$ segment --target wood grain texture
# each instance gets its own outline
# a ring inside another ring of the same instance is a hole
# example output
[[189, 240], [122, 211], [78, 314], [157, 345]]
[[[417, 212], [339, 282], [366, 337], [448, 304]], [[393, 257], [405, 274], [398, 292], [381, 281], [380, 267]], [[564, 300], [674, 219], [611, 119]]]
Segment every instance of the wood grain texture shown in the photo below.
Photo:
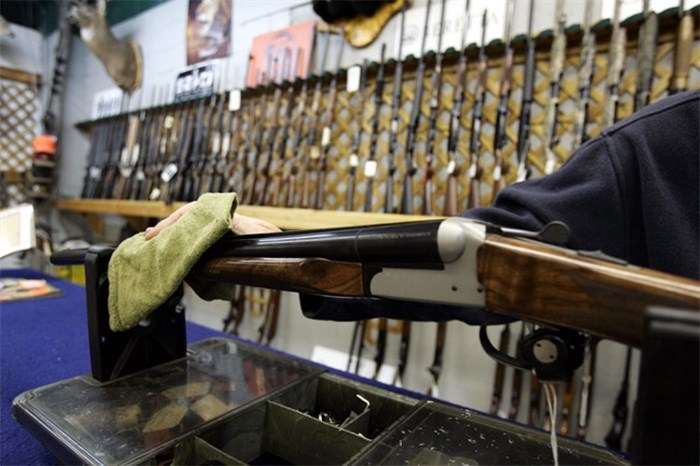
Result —
[[199, 278], [229, 282], [235, 284], [314, 294], [356, 297], [364, 296], [361, 264], [331, 261], [318, 258], [286, 258], [282, 259], [268, 258], [212, 258], [201, 260], [190, 272]]
[[700, 310], [700, 282], [634, 266], [618, 265], [610, 262], [582, 257], [573, 251], [488, 234], [486, 241], [478, 252], [478, 276], [486, 291], [486, 307], [492, 311], [536, 322], [569, 328], [637, 347], [641, 345], [644, 328], [644, 311], [649, 306], [655, 305]]

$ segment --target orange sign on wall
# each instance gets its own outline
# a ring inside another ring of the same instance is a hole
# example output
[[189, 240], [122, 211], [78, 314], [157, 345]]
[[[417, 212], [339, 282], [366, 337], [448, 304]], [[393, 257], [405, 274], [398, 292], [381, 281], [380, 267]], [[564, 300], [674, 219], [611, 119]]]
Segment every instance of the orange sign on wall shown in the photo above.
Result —
[[287, 28], [256, 36], [253, 40], [250, 53], [248, 71], [246, 83], [250, 88], [259, 84], [280, 83], [286, 80], [291, 81], [298, 77], [305, 78], [308, 73], [313, 51], [316, 23], [315, 19], [307, 22], [291, 26]]

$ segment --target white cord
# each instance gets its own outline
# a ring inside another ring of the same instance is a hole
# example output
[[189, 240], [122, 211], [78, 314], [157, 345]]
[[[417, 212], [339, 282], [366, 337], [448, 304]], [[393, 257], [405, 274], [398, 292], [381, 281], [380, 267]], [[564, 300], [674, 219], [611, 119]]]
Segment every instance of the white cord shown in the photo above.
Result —
[[554, 464], [556, 466], [559, 464], [558, 460], [557, 431], [556, 420], [557, 422], [557, 392], [553, 384], [549, 383], [544, 383], [545, 393], [549, 412], [550, 422], [550, 440]]

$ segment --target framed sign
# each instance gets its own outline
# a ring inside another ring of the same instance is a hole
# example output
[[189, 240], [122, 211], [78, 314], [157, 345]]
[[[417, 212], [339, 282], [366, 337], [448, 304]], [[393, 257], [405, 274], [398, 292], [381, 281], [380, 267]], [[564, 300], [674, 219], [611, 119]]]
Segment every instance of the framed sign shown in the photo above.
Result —
[[232, 0], [189, 0], [188, 17], [186, 31], [187, 57], [187, 64], [190, 65], [211, 59], [224, 57], [229, 55], [231, 36], [232, 6]]
[[303, 78], [307, 76], [312, 58], [315, 34], [316, 21], [313, 20], [254, 37], [251, 48], [246, 83], [250, 88], [259, 84], [280, 83], [286, 80], [291, 81], [298, 77]]
[[209, 96], [214, 92], [215, 78], [215, 64], [209, 63], [189, 68], [179, 73], [176, 78], [175, 85], [174, 102], [177, 103], [189, 100], [201, 98]]

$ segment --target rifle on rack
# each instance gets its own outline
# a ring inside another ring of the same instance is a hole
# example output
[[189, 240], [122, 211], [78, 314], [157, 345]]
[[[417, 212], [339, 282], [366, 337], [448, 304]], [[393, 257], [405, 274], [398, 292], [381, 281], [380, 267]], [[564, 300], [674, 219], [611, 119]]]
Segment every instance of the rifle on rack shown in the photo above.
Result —
[[200, 178], [199, 189], [195, 191], [201, 195], [207, 192], [212, 192], [218, 183], [217, 178], [223, 176], [223, 169], [224, 163], [222, 147], [223, 139], [225, 116], [224, 114], [227, 100], [224, 85], [226, 78], [226, 73], [223, 74], [224, 78], [221, 82], [220, 91], [218, 98], [218, 102], [214, 117], [215, 125], [212, 125], [214, 129], [210, 136], [211, 141], [209, 154], [205, 159], [204, 165], [200, 171]]
[[563, 0], [557, 0], [555, 11], [555, 20], [554, 35], [551, 48], [550, 61], [550, 96], [545, 118], [544, 135], [544, 144], [546, 156], [545, 170], [545, 174], [552, 174], [556, 168], [558, 163], [558, 159], [555, 152], [555, 148], [559, 142], [558, 129], [560, 94], [563, 75], [567, 43], [565, 30], [566, 18], [563, 8]]
[[81, 195], [82, 198], [93, 198], [100, 181], [105, 162], [105, 156], [108, 151], [109, 136], [113, 120], [108, 119], [94, 124], [90, 140], [90, 146], [88, 154], [88, 162]]
[[[165, 193], [165, 200], [168, 205], [179, 199], [185, 181], [188, 155], [191, 149], [195, 122], [198, 118], [194, 118], [190, 113], [193, 107], [189, 104], [185, 104], [184, 109], [181, 114], [180, 127], [177, 138], [178, 143], [176, 151], [173, 151], [170, 163], [166, 164], [160, 175], [163, 185], [161, 192]], [[198, 104], [197, 116], [200, 117], [203, 111], [203, 99]]]
[[138, 150], [136, 144], [138, 139], [140, 128], [142, 125], [144, 113], [141, 104], [143, 97], [143, 90], [138, 93], [139, 98], [135, 105], [136, 109], [129, 112], [126, 118], [125, 138], [123, 140], [120, 149], [119, 155], [118, 170], [114, 173], [119, 180], [115, 180], [115, 184], [109, 196], [113, 199], [122, 199], [128, 178], [130, 177], [133, 170], [133, 166], [132, 161], [134, 157], [134, 149]]
[[420, 53], [416, 69], [415, 84], [415, 89], [412, 108], [406, 132], [405, 153], [405, 157], [406, 171], [404, 176], [400, 212], [403, 214], [413, 214], [414, 209], [413, 188], [413, 177], [416, 173], [416, 169], [414, 155], [416, 139], [420, 120], [424, 88], [425, 66], [425, 47], [429, 29], [429, 24], [430, 12], [432, 0], [428, 0]]
[[322, 209], [325, 198], [324, 194], [325, 188], [325, 179], [327, 171], [328, 155], [331, 145], [332, 128], [334, 123], [335, 115], [335, 109], [337, 98], [337, 83], [341, 68], [342, 55], [345, 42], [344, 37], [344, 30], [342, 27], [338, 33], [340, 43], [337, 58], [335, 70], [330, 81], [328, 99], [323, 120], [323, 128], [321, 138], [321, 147], [318, 152], [319, 156], [317, 171], [317, 179], [315, 203], [314, 205], [315, 209]]
[[181, 118], [181, 112], [176, 112], [176, 107], [168, 108], [166, 101], [170, 93], [170, 87], [166, 86], [164, 89], [159, 115], [154, 133], [155, 138], [151, 146], [147, 155], [147, 160], [145, 170], [146, 179], [139, 196], [139, 200], [154, 200], [164, 199], [165, 182], [160, 177], [166, 162], [171, 159], [176, 151], [177, 135], [175, 130], [178, 126], [178, 119]]
[[447, 146], [448, 163], [446, 169], [446, 186], [443, 216], [458, 216], [458, 178], [461, 171], [457, 163], [457, 154], [462, 126], [461, 121], [462, 108], [465, 98], [468, 59], [467, 54], [467, 33], [470, 28], [470, 0], [466, 0], [465, 24], [462, 33], [460, 55], [455, 76], [455, 83], [452, 106], [448, 129]]
[[644, 0], [644, 5], [643, 9], [644, 19], [639, 31], [637, 49], [638, 60], [637, 67], [637, 78], [634, 108], [635, 112], [645, 107], [650, 103], [654, 72], [655, 58], [658, 29], [658, 19], [656, 13], [650, 10], [650, 0]]
[[441, 97], [442, 79], [442, 67], [443, 55], [441, 50], [442, 46], [442, 37], [444, 29], [444, 13], [446, 0], [443, 0], [441, 5], [440, 24], [438, 34], [438, 42], [435, 61], [435, 67], [431, 79], [431, 93], [429, 101], [429, 122], [425, 156], [424, 159], [423, 192], [421, 210], [422, 215], [432, 215], [433, 173], [432, 163], [435, 156], [435, 149], [437, 134], [437, 120]]
[[242, 171], [240, 154], [241, 152], [241, 138], [243, 131], [242, 93], [240, 89], [234, 89], [229, 92], [229, 97], [228, 112], [229, 116], [222, 144], [222, 151], [224, 155], [225, 164], [217, 190], [219, 192], [231, 192], [242, 183]]
[[184, 154], [185, 158], [180, 160], [182, 163], [178, 164], [177, 178], [174, 191], [171, 198], [173, 200], [187, 201], [190, 197], [194, 181], [194, 172], [196, 169], [197, 159], [201, 146], [203, 137], [202, 133], [205, 122], [205, 113], [206, 109], [205, 98], [200, 98], [198, 104], [196, 116], [192, 122], [192, 127], [190, 130], [193, 134], [192, 140], [188, 147], [188, 152]]
[[[357, 169], [359, 165], [359, 155], [363, 131], [364, 114], [364, 110], [366, 103], [366, 89], [367, 73], [369, 66], [369, 62], [366, 58], [360, 66], [361, 70], [359, 87], [358, 92], [360, 96], [360, 104], [354, 108], [358, 109], [355, 119], [357, 126], [353, 138], [353, 142], [348, 164], [349, 165], [348, 186], [346, 192], [345, 210], [350, 211], [354, 210], [355, 189], [357, 174]], [[385, 48], [383, 43], [382, 48]]]
[[[185, 192], [183, 201], [194, 201], [199, 197], [204, 175], [208, 160], [209, 148], [209, 144], [212, 134], [211, 130], [213, 125], [216, 110], [217, 96], [216, 92], [212, 89], [206, 111], [207, 115], [203, 121], [198, 121], [198, 128], [201, 128], [199, 143], [195, 145], [195, 152], [189, 172], [189, 183]], [[202, 126], [205, 121], [205, 126]]]
[[139, 154], [128, 184], [127, 184], [125, 197], [133, 200], [137, 200], [146, 180], [146, 166], [152, 151], [153, 146], [157, 146], [158, 142], [158, 114], [162, 114], [162, 111], [155, 109], [158, 101], [157, 88], [153, 88], [153, 99], [148, 109], [146, 111], [146, 117], [141, 128], [141, 134], [139, 144], [140, 149]]
[[322, 92], [323, 76], [325, 70], [330, 40], [330, 31], [325, 31], [326, 40], [321, 55], [321, 62], [319, 74], [316, 81], [311, 106], [311, 112], [307, 126], [308, 130], [306, 142], [307, 153], [301, 169], [302, 173], [302, 178], [301, 207], [306, 208], [310, 207], [311, 171], [311, 161], [319, 158], [317, 141], [318, 123]]
[[[266, 201], [269, 201], [268, 190], [271, 177], [271, 170], [273, 161], [276, 138], [279, 126], [279, 117], [282, 92], [282, 86], [272, 84], [275, 87], [273, 95], [272, 104], [270, 111], [271, 116], [266, 138], [268, 147], [267, 151], [267, 157], [263, 165], [259, 178], [261, 186], [259, 194], [255, 200], [257, 205], [266, 205]], [[259, 153], [257, 162], [262, 164]], [[261, 116], [266, 120], [264, 117], [265, 113]]]
[[[375, 80], [374, 105], [374, 112], [371, 124], [371, 133], [367, 159], [364, 166], [364, 173], [366, 180], [364, 212], [373, 212], [373, 200], [374, 180], [376, 176], [377, 168], [376, 155], [378, 138], [380, 130], [379, 125], [381, 114], [381, 108], [383, 101], [385, 62], [385, 54], [386, 44], [383, 43], [381, 47], [379, 66]], [[358, 151], [359, 149], [359, 137], [358, 139]]]
[[128, 125], [129, 114], [128, 113], [130, 99], [130, 95], [127, 94], [125, 99], [122, 100], [122, 109], [115, 125], [115, 132], [111, 135], [106, 166], [104, 172], [103, 181], [99, 195], [100, 198], [108, 199], [112, 196], [119, 172], [119, 162], [123, 145], [125, 141]]
[[689, 10], [686, 11], [684, 7], [684, 0], [680, 0], [678, 10], [679, 22], [677, 28], [673, 72], [670, 83], [669, 90], [669, 94], [674, 94], [680, 92], [686, 91], [688, 86], [688, 79], [690, 71], [691, 59], [694, 37], [694, 19]]
[[[389, 147], [387, 157], [387, 177], [385, 183], [385, 198], [384, 213], [395, 213], [396, 209], [394, 201], [394, 185], [397, 168], [395, 164], [395, 159], [398, 148], [398, 137], [400, 121], [401, 100], [403, 80], [403, 42], [405, 22], [406, 2], [402, 2], [401, 17], [399, 31], [399, 40], [396, 64], [394, 71], [392, 91], [391, 118], [389, 133]], [[403, 376], [403, 371], [399, 362], [399, 372], [398, 376]]]
[[574, 150], [587, 141], [588, 110], [590, 105], [590, 92], [593, 85], [593, 81], [595, 70], [596, 38], [592, 30], [592, 26], [593, 0], [586, 0], [584, 15], [583, 34], [581, 42], [581, 49], [578, 79], [579, 96], [574, 124]]
[[[555, 222], [539, 232], [526, 232], [497, 227], [462, 218], [449, 218], [439, 220], [315, 231], [236, 236], [228, 234], [214, 245], [191, 271], [197, 278], [329, 296], [372, 297], [485, 308], [492, 312], [545, 325], [569, 329], [639, 347], [643, 341], [645, 308], [654, 305], [700, 310], [700, 282], [603, 258], [590, 252], [570, 250], [542, 241], [566, 242], [566, 227]], [[514, 268], [528, 273], [513, 274]]]
[[469, 163], [468, 174], [470, 182], [467, 200], [467, 208], [481, 207], [481, 177], [483, 173], [479, 163], [482, 144], [481, 141], [481, 130], [483, 115], [483, 110], [486, 98], [486, 78], [488, 66], [486, 52], [486, 33], [487, 27], [488, 11], [484, 9], [482, 20], [482, 34], [478, 60], [477, 75], [477, 83], [474, 95], [474, 101], [472, 112], [469, 152]]
[[535, 56], [536, 52], [535, 48], [536, 44], [533, 36], [534, 0], [530, 0], [528, 26], [526, 44], [526, 51], [524, 67], [524, 76], [518, 132], [517, 149], [517, 157], [518, 167], [516, 180], [519, 182], [523, 181], [530, 177], [530, 171], [528, 163], [528, 155], [530, 147], [530, 139], [531, 128], [530, 121], [536, 70]]
[[509, 171], [509, 164], [505, 157], [503, 150], [507, 142], [508, 108], [508, 103], [512, 89], [513, 51], [511, 41], [511, 34], [514, 17], [514, 5], [513, 0], [507, 0], [505, 26], [505, 45], [502, 76], [499, 88], [497, 112], [494, 128], [494, 161], [492, 197], [493, 200], [506, 184], [506, 177]]
[[263, 139], [265, 131], [264, 124], [266, 105], [266, 89], [261, 87], [259, 102], [259, 115], [256, 115], [254, 103], [252, 104], [248, 124], [249, 138], [247, 143], [243, 173], [242, 195], [241, 199], [243, 204], [252, 204], [255, 199], [255, 187], [257, 184], [258, 164], [261, 156]]
[[[273, 187], [271, 199], [266, 202], [267, 205], [276, 206], [285, 205], [285, 198], [281, 199], [283, 183], [285, 171], [285, 163], [289, 137], [290, 133], [290, 128], [293, 122], [294, 98], [295, 84], [291, 81], [287, 88], [287, 100], [285, 112], [285, 121], [282, 127], [282, 131], [277, 150], [275, 151], [278, 155], [278, 162], [272, 182]], [[300, 100], [306, 97], [300, 94]]]
[[606, 104], [603, 122], [603, 127], [609, 127], [617, 121], [617, 113], [619, 105], [621, 84], [624, 67], [626, 48], [626, 28], [622, 27], [620, 21], [620, 12], [622, 0], [616, 0], [612, 22], [612, 33], [610, 41], [610, 48], [606, 81], [609, 97]]
[[588, 336], [585, 347], [582, 366], [581, 385], [579, 400], [579, 407], [577, 421], [576, 437], [580, 440], [585, 440], [588, 419], [592, 404], [593, 386], [593, 377], [595, 370], [595, 352], [597, 342], [592, 338]]
[[287, 164], [289, 169], [285, 169], [285, 175], [282, 181], [285, 186], [281, 189], [282, 195], [282, 204], [286, 207], [292, 207], [296, 205], [296, 191], [298, 175], [301, 168], [299, 165], [303, 157], [303, 139], [304, 124], [306, 120], [306, 108], [308, 87], [308, 83], [310, 75], [310, 70], [306, 78], [302, 81], [302, 85], [298, 99], [296, 115], [294, 125], [294, 131], [293, 154]]

